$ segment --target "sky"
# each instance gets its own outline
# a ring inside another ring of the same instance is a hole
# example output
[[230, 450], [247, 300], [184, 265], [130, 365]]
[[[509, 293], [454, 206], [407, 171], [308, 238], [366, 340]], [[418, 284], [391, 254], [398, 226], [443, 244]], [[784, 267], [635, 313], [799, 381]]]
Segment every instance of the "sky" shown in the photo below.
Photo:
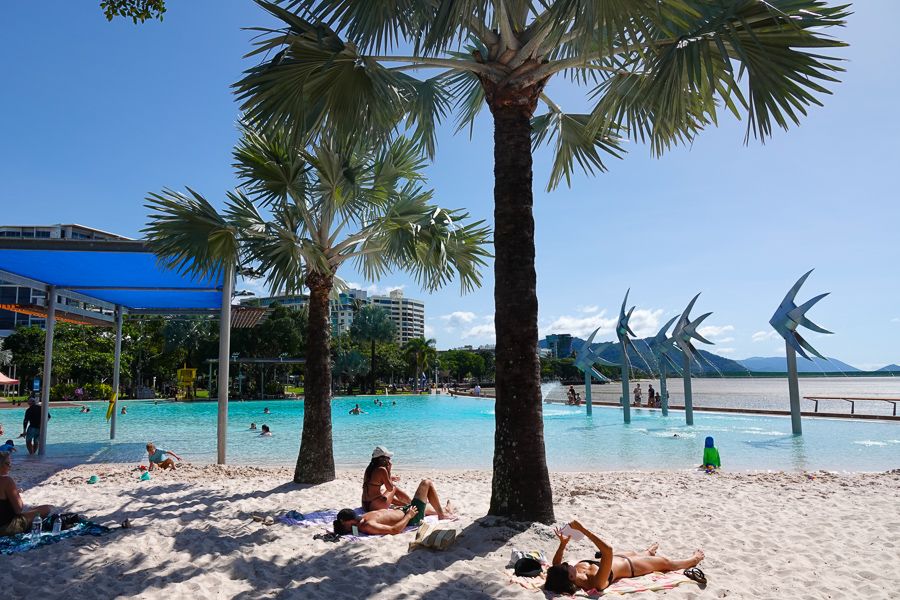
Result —
[[[644, 145], [632, 143], [624, 160], [609, 159], [607, 173], [576, 177], [570, 186], [546, 192], [551, 157], [541, 150], [535, 156], [535, 210], [540, 334], [567, 333], [582, 337], [601, 326], [597, 341], [610, 340], [625, 290], [636, 309], [631, 324], [638, 336], [649, 336], [701, 291], [693, 315], [712, 312], [701, 330], [716, 345], [705, 348], [729, 358], [784, 355], [784, 345], [767, 323], [789, 287], [807, 270], [816, 268], [797, 298], [801, 301], [831, 291], [808, 315], [834, 335], [810, 333], [808, 338], [819, 351], [865, 369], [900, 363], [900, 264], [898, 183], [900, 123], [894, 116], [900, 86], [893, 27], [900, 18], [900, 4], [892, 0], [859, 0], [845, 29], [831, 32], [851, 45], [838, 51], [848, 71], [796, 129], [778, 132], [765, 144], [744, 144], [745, 123], [727, 115], [687, 147], [676, 148], [657, 160]], [[2, 224], [79, 223], [137, 238], [147, 219], [146, 194], [191, 186], [219, 206], [236, 181], [230, 165], [239, 109], [229, 88], [254, 61], [242, 58], [251, 48], [252, 32], [241, 29], [272, 23], [250, 0], [169, 0], [165, 20], [137, 25], [121, 20], [108, 24], [95, 0], [6, 0], [2, 9], [0, 108], [0, 203]], [[440, 129], [436, 159], [429, 169], [429, 184], [442, 207], [467, 209], [474, 218], [492, 222], [492, 123], [484, 110], [470, 138], [450, 121]], [[481, 289], [461, 297], [458, 284], [429, 295], [401, 272], [370, 283], [346, 266], [340, 274], [345, 280], [377, 294], [396, 288], [426, 303], [426, 332], [441, 349], [494, 343], [493, 275], [489, 264]], [[565, 110], [584, 106], [584, 91], [556, 81], [548, 91]], [[256, 281], [240, 287], [263, 293]]]

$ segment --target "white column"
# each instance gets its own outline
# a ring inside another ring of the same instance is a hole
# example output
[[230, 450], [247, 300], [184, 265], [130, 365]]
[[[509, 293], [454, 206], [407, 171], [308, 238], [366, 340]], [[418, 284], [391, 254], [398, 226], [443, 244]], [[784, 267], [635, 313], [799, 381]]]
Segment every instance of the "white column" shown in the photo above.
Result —
[[110, 440], [115, 439], [117, 414], [118, 410], [118, 397], [120, 381], [121, 346], [122, 338], [123, 314], [123, 309], [121, 305], [116, 305], [115, 312], [115, 321], [116, 333], [114, 351], [114, 368], [112, 384], [113, 392], [113, 397], [116, 401], [114, 404], [110, 422]]
[[56, 300], [56, 286], [50, 284], [47, 288], [47, 314], [45, 330], [45, 350], [41, 391], [42, 406], [41, 411], [41, 426], [39, 438], [38, 454], [42, 457], [45, 453], [48, 423], [49, 417], [49, 400], [51, 383], [53, 343], [55, 324]]
[[226, 458], [227, 427], [228, 417], [228, 395], [230, 343], [231, 300], [234, 284], [234, 271], [232, 265], [227, 265], [225, 269], [222, 293], [219, 339], [218, 374], [217, 378], [218, 386], [217, 450], [217, 464], [225, 464]]

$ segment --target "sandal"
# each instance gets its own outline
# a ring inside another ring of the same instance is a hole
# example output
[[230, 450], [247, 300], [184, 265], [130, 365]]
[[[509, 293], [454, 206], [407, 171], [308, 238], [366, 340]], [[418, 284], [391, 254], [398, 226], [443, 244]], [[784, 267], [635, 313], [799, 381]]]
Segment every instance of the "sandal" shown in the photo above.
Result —
[[685, 576], [701, 585], [705, 585], [707, 582], [705, 575], [701, 569], [696, 567], [691, 568], [687, 569], [683, 572], [684, 576]]

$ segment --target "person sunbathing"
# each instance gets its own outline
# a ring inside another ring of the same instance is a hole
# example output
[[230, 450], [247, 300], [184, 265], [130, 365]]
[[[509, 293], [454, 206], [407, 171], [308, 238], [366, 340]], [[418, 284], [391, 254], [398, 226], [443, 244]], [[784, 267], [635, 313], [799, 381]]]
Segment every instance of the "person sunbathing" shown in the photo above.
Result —
[[699, 569], [692, 569], [704, 559], [704, 553], [698, 549], [689, 559], [675, 560], [656, 555], [658, 544], [654, 544], [642, 552], [622, 552], [615, 554], [612, 547], [582, 525], [577, 520], [569, 523], [569, 529], [579, 532], [592, 541], [599, 551], [595, 554], [600, 560], [583, 560], [573, 564], [563, 561], [565, 549], [571, 537], [558, 529], [554, 531], [559, 539], [559, 545], [546, 576], [545, 590], [558, 593], [574, 594], [579, 588], [585, 591], [602, 590], [620, 579], [637, 577], [658, 571], [668, 571], [686, 569], [685, 574], [695, 580], [705, 579]]
[[149, 470], [153, 470], [156, 467], [162, 469], [175, 469], [175, 462], [170, 458], [166, 458], [166, 454], [176, 458], [179, 462], [183, 459], [172, 451], [166, 451], [156, 448], [152, 442], [146, 445], [149, 461]]
[[[336, 535], [342, 535], [352, 533], [355, 526], [359, 532], [369, 535], [395, 535], [403, 532], [406, 527], [418, 525], [424, 517], [427, 504], [430, 503], [437, 508], [441, 506], [432, 482], [427, 479], [421, 481], [414, 496], [409, 504], [401, 508], [384, 508], [365, 512], [362, 516], [357, 516], [353, 509], [342, 509], [333, 523], [333, 530]], [[440, 511], [439, 518], [444, 519], [453, 517], [449, 507]]]
[[54, 508], [49, 505], [42, 505], [26, 510], [18, 488], [10, 474], [12, 465], [10, 452], [0, 452], [0, 536], [11, 536], [29, 531], [35, 516], [47, 517]]

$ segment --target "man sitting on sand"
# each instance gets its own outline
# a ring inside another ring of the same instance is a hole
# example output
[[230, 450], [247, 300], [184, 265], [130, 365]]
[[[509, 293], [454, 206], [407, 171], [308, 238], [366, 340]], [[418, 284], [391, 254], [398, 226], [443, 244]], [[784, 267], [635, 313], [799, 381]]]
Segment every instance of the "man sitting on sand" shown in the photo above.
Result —
[[152, 442], [146, 445], [149, 459], [149, 470], [153, 470], [155, 466], [161, 469], [175, 469], [175, 464], [172, 458], [166, 458], [166, 455], [170, 455], [180, 461], [183, 459], [172, 451], [166, 451], [156, 448]]
[[[421, 481], [410, 504], [398, 509], [391, 508], [369, 511], [358, 517], [353, 509], [344, 509], [339, 512], [336, 519], [333, 523], [334, 533], [338, 535], [350, 534], [355, 526], [359, 532], [369, 535], [395, 535], [401, 533], [408, 526], [419, 525], [425, 514], [425, 510], [428, 502], [435, 506], [441, 506], [434, 487], [430, 480], [426, 479]], [[447, 519], [454, 517], [448, 502], [438, 518]]]

